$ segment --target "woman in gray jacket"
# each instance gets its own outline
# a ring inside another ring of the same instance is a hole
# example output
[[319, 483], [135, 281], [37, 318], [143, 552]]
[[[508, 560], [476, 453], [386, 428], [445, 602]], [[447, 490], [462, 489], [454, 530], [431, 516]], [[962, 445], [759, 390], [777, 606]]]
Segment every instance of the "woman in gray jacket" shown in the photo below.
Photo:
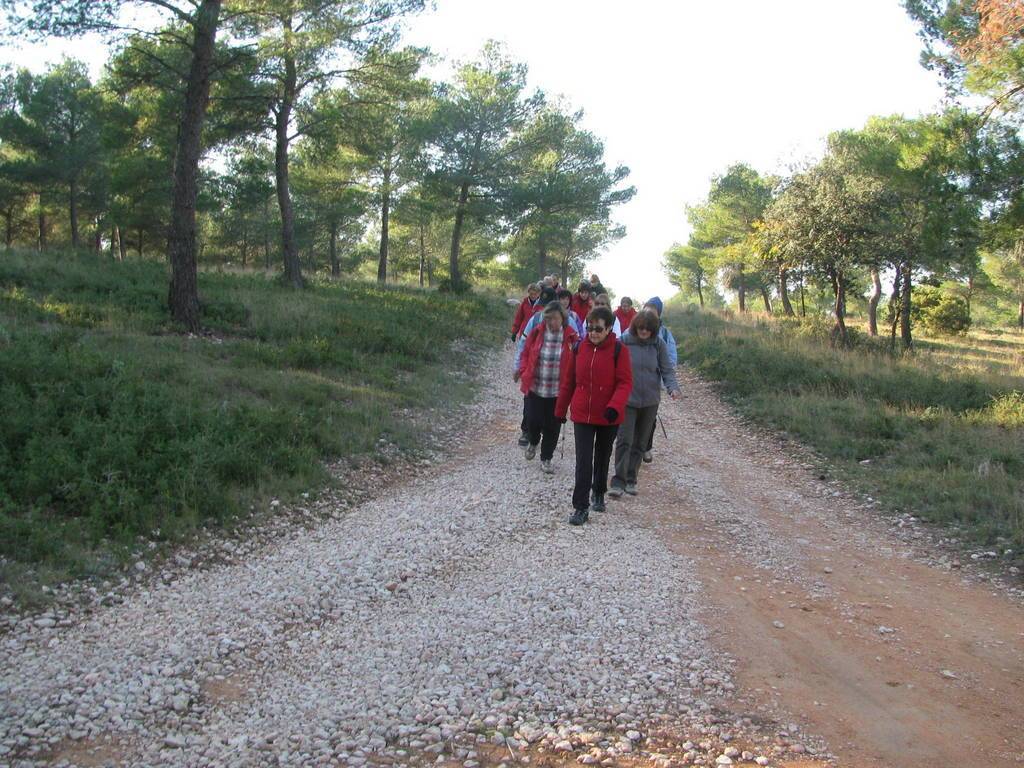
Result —
[[615, 450], [615, 474], [611, 481], [607, 496], [618, 499], [624, 493], [637, 495], [637, 473], [647, 446], [655, 428], [662, 384], [675, 400], [681, 393], [665, 340], [659, 337], [660, 319], [655, 311], [644, 309], [635, 316], [628, 330], [622, 337], [622, 342], [629, 347], [633, 368], [633, 388], [628, 401], [624, 421], [619, 429]]

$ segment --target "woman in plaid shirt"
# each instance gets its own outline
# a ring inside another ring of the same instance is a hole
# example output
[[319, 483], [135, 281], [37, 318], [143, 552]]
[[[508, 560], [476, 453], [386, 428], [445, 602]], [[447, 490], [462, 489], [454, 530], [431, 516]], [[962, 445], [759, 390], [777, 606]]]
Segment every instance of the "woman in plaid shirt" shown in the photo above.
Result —
[[567, 360], [580, 337], [568, 322], [567, 313], [558, 300], [549, 303], [543, 311], [543, 322], [534, 328], [526, 339], [518, 367], [513, 376], [514, 381], [520, 381], [520, 387], [526, 398], [528, 442], [525, 448], [525, 457], [529, 460], [535, 457], [538, 444], [540, 445], [542, 471], [548, 474], [553, 473], [551, 461], [559, 436], [561, 425], [554, 415], [554, 409], [558, 394], [563, 360]]

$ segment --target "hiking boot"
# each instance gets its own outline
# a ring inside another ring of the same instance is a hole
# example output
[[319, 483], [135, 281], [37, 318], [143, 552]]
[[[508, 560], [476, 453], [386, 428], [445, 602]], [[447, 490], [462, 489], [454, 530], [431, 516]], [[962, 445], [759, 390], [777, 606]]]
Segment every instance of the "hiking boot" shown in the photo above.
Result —
[[612, 485], [609, 489], [607, 493], [608, 496], [616, 499], [621, 497], [624, 492], [624, 488], [616, 485]]
[[638, 494], [637, 485], [634, 483], [627, 483], [625, 489], [625, 493], [629, 495], [634, 496]]
[[578, 526], [582, 525], [588, 521], [588, 510], [582, 509], [575, 509], [569, 520], [570, 525]]
[[596, 512], [602, 512], [606, 511], [606, 506], [604, 498], [604, 494], [594, 492], [592, 498], [592, 509]]
[[529, 443], [529, 435], [527, 431], [523, 430], [520, 435], [518, 439], [518, 444], [523, 447], [527, 446]]
[[642, 459], [643, 463], [653, 463], [653, 455], [651, 450], [649, 450], [644, 452]]
[[526, 460], [532, 460], [536, 454], [536, 450], [537, 446], [528, 443], [525, 449], [524, 453]]
[[551, 459], [542, 459], [540, 463], [542, 472], [546, 474], [554, 474], [554, 470], [551, 463]]

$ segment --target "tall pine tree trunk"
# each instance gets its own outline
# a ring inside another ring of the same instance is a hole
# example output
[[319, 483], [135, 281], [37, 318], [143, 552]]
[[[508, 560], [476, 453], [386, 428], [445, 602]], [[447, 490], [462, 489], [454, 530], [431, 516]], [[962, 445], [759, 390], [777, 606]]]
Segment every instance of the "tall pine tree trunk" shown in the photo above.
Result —
[[476, 163], [483, 143], [483, 131], [477, 131], [469, 165], [460, 187], [452, 235], [449, 265], [449, 277], [452, 289], [457, 290], [461, 288], [462, 280], [459, 265], [462, 233], [471, 184], [476, 172]]
[[263, 215], [263, 244], [264, 252], [265, 270], [268, 272], [271, 268], [270, 243], [270, 228], [269, 224], [270, 218], [270, 197], [264, 198]]
[[703, 276], [698, 274], [696, 287], [698, 295], [699, 303], [700, 307], [703, 309], [705, 305], [703, 294]]
[[761, 285], [760, 290], [762, 298], [766, 313], [771, 314], [773, 313], [772, 305], [769, 293], [766, 285]]
[[868, 305], [869, 335], [875, 338], [878, 334], [877, 321], [877, 309], [882, 293], [882, 288], [878, 269], [872, 267], [871, 274], [873, 289]]
[[890, 340], [890, 350], [895, 351], [896, 336], [899, 320], [902, 315], [900, 306], [901, 300], [902, 264], [898, 264], [896, 268], [893, 280], [893, 286], [889, 304]]
[[80, 245], [80, 237], [78, 221], [78, 205], [77, 180], [72, 179], [69, 184], [69, 209], [71, 240], [72, 249], [78, 249]]
[[40, 252], [47, 250], [47, 230], [48, 226], [46, 214], [41, 208], [37, 216], [38, 229], [37, 247]]
[[[293, 53], [289, 51], [284, 54], [285, 72], [282, 100], [276, 115], [275, 169], [278, 202], [281, 216], [281, 228], [283, 255], [286, 281], [296, 288], [302, 288], [304, 284], [295, 233], [294, 211], [290, 193], [289, 178], [289, 126], [297, 84], [297, 70]], [[286, 40], [291, 38], [291, 18], [285, 21]]]
[[788, 293], [788, 270], [784, 267], [780, 267], [778, 273], [779, 289], [779, 293], [785, 316], [792, 317], [795, 315]]
[[744, 266], [741, 262], [738, 266], [738, 297], [739, 309], [741, 313], [746, 311], [746, 296], [745, 277]]
[[9, 206], [4, 212], [5, 226], [4, 225], [5, 236], [5, 249], [8, 251], [12, 250], [13, 244], [14, 220], [14, 210], [13, 206]]
[[389, 223], [390, 201], [390, 184], [391, 176], [390, 167], [384, 172], [381, 194], [381, 230], [377, 276], [378, 283], [386, 283], [389, 252]]
[[329, 251], [331, 266], [331, 271], [332, 277], [336, 279], [340, 277], [340, 264], [338, 260], [337, 252], [338, 224], [333, 219], [330, 223], [330, 236]]
[[901, 287], [900, 326], [901, 338], [904, 349], [910, 349], [913, 343], [911, 325], [912, 289], [912, 266], [909, 260], [903, 262], [901, 270], [902, 283]]
[[140, 226], [137, 233], [138, 237], [137, 242], [137, 254], [140, 261], [143, 259], [144, 251], [144, 230], [142, 226]]
[[834, 325], [831, 337], [832, 346], [839, 344], [844, 347], [848, 345], [848, 332], [845, 324], [846, 304], [846, 290], [844, 274], [840, 271], [836, 271], [831, 274], [835, 301], [834, 306]]
[[547, 274], [547, 246], [544, 232], [542, 228], [539, 234], [538, 241], [538, 274], [544, 276]]
[[470, 184], [469, 180], [465, 180], [461, 185], [453, 228], [450, 254], [449, 271], [451, 285], [453, 290], [457, 289], [462, 282], [459, 270], [459, 261], [462, 232], [466, 206], [468, 199]]
[[197, 279], [196, 208], [202, 129], [208, 104], [215, 41], [222, 0], [201, 0], [195, 12], [192, 55], [176, 149], [172, 189], [172, 203], [167, 250], [172, 272], [168, 295], [168, 302], [173, 320], [184, 325], [192, 333], [200, 330], [200, 314]]
[[425, 236], [425, 226], [422, 220], [419, 224], [419, 286], [422, 288], [424, 284], [426, 261]]

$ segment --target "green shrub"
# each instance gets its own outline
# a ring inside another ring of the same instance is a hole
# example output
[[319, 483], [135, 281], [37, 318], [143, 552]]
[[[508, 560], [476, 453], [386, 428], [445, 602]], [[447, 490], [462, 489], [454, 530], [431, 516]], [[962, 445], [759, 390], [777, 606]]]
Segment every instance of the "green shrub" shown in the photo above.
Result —
[[972, 537], [990, 544], [1001, 537], [1024, 547], [1024, 398], [1019, 377], [1007, 388], [1007, 377], [963, 372], [935, 364], [929, 355], [889, 355], [885, 342], [858, 334], [851, 350], [836, 350], [829, 346], [824, 319], [749, 321], [711, 313], [669, 314], [667, 320], [679, 343], [680, 356], [704, 375], [721, 383], [725, 394], [749, 417], [795, 436], [818, 451], [856, 483], [894, 509], [911, 510], [931, 520], [960, 523]]
[[949, 294], [941, 289], [932, 286], [922, 285], [914, 290], [911, 310], [912, 319], [932, 334], [953, 335], [964, 334], [969, 330], [971, 323], [968, 305], [963, 298]]
[[137, 536], [174, 536], [204, 523], [223, 523], [245, 509], [251, 496], [288, 494], [324, 481], [323, 459], [373, 452], [381, 436], [412, 452], [423, 447], [424, 436], [408, 421], [407, 408], [452, 402], [467, 394], [466, 385], [452, 380], [446, 351], [455, 339], [491, 344], [499, 338], [510, 311], [500, 302], [470, 294], [457, 296], [370, 283], [315, 281], [301, 292], [262, 277], [207, 273], [200, 275], [204, 324], [215, 334], [189, 338], [175, 331], [166, 312], [166, 270], [146, 262], [116, 263], [87, 255], [27, 254], [0, 254], [0, 555], [15, 561], [85, 572], [107, 551], [129, 546]]

